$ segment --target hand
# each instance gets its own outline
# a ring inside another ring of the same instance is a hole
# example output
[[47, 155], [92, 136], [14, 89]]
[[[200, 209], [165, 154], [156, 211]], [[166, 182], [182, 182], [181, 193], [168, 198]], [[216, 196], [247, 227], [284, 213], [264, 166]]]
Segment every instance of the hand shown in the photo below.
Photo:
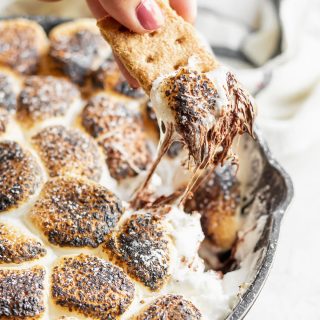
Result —
[[[139, 33], [143, 33], [153, 31], [159, 28], [165, 22], [160, 8], [154, 0], [86, 0], [88, 5], [96, 19], [100, 19], [107, 15], [111, 16], [132, 31]], [[197, 7], [196, 0], [169, 0], [170, 3], [173, 9], [186, 20], [192, 23], [195, 19], [197, 11]], [[126, 77], [128, 81], [133, 87], [137, 87], [138, 85], [137, 81], [131, 77], [120, 61], [117, 60], [121, 70]], [[46, 0], [49, 1], [57, 1], [55, 0]]]
[[[109, 15], [134, 32], [142, 33], [155, 30], [161, 26], [164, 22], [164, 20], [160, 9], [154, 0], [87, 0], [88, 5], [94, 16], [98, 19], [103, 17]], [[170, 0], [171, 5], [178, 13], [180, 15], [190, 22], [194, 21], [196, 14], [196, 0]]]

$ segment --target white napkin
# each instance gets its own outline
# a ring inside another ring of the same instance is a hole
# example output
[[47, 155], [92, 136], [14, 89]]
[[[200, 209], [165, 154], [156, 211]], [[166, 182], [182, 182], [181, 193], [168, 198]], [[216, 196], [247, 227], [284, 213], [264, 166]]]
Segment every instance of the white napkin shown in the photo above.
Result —
[[[260, 92], [257, 96], [258, 109], [259, 113], [258, 122], [274, 152], [279, 156], [291, 154], [302, 151], [308, 147], [320, 136], [320, 125], [318, 121], [320, 113], [320, 65], [318, 61], [320, 56], [320, 21], [319, 17], [320, 7], [320, 1], [312, 0], [199, 0], [199, 15], [197, 26], [204, 34], [219, 56], [223, 54], [222, 59], [237, 72], [241, 81], [254, 93]], [[40, 3], [36, 0], [0, 0], [0, 15], [31, 14], [54, 15], [68, 17], [90, 16], [84, 1], [76, 0], [66, 0], [54, 3]]]
[[[318, 122], [320, 115], [320, 66], [318, 62], [320, 54], [320, 2], [316, 0], [301, 1], [297, 0], [240, 0], [199, 0], [201, 17], [198, 21], [198, 28], [205, 33], [212, 46], [217, 48], [219, 53], [222, 47], [231, 49], [246, 58], [247, 62], [230, 58], [224, 60], [232, 66], [238, 74], [242, 82], [253, 92], [259, 91], [260, 86], [271, 79], [270, 83], [257, 95], [258, 113], [258, 124], [262, 129], [274, 153], [278, 156], [285, 156], [300, 152], [311, 146], [320, 136], [320, 126]], [[281, 39], [280, 53], [277, 47]]]

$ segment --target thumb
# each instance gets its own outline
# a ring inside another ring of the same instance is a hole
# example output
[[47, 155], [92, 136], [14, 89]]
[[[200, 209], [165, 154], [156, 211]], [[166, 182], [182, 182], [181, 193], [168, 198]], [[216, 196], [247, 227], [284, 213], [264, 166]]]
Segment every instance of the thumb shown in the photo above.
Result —
[[164, 17], [160, 8], [155, 0], [98, 0], [106, 12], [116, 20], [129, 29], [135, 32], [142, 33], [149, 31], [155, 30], [162, 26], [164, 22]]
[[197, 0], [170, 0], [170, 3], [173, 9], [175, 9], [178, 14], [182, 16], [185, 20], [191, 23], [193, 23], [195, 20], [197, 12]]

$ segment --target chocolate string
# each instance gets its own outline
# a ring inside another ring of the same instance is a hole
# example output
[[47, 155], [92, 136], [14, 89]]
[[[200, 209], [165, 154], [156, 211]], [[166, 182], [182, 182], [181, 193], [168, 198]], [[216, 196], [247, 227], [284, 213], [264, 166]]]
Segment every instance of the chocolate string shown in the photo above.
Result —
[[159, 142], [156, 159], [153, 162], [151, 167], [148, 171], [147, 177], [146, 178], [142, 184], [135, 193], [131, 202], [132, 207], [137, 207], [138, 202], [139, 204], [139, 199], [143, 193], [144, 191], [148, 186], [151, 179], [161, 160], [166, 153], [169, 148], [174, 141], [172, 139], [174, 131], [173, 128], [173, 124], [169, 124], [166, 128], [165, 132]]

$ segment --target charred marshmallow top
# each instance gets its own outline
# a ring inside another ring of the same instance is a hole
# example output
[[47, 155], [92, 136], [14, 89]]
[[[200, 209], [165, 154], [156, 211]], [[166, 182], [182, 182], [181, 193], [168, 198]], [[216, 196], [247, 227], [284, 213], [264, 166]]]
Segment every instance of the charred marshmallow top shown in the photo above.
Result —
[[[244, 132], [252, 133], [252, 126], [254, 111], [251, 98], [239, 85], [233, 74], [224, 67], [220, 66], [211, 72], [203, 73], [198, 71], [193, 62], [189, 67], [182, 67], [175, 72], [158, 78], [154, 83], [151, 92], [151, 98], [163, 136], [169, 127], [173, 127], [172, 140], [181, 140], [187, 146], [190, 156], [196, 167], [204, 167], [208, 162], [214, 164], [221, 162], [230, 155], [229, 149], [235, 136]], [[217, 157], [217, 153], [221, 153], [221, 157]]]

